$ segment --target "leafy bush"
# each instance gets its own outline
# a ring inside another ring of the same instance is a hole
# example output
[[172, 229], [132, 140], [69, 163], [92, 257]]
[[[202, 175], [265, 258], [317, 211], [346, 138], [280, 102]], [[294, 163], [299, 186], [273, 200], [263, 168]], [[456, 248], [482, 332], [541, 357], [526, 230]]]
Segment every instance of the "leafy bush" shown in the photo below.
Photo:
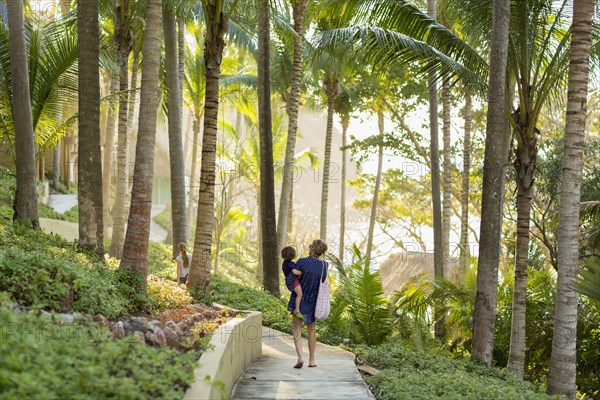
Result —
[[180, 399], [193, 379], [193, 370], [196, 365], [197, 354], [193, 352], [182, 354], [167, 347], [155, 348], [139, 343], [130, 336], [114, 342], [107, 337], [108, 331], [93, 324], [87, 326], [78, 324], [70, 325], [55, 324], [48, 318], [30, 313], [22, 314], [0, 306], [0, 331], [2, 335], [0, 342], [0, 397], [7, 399], [74, 399], [93, 398], [146, 399], [150, 398], [171, 399]]
[[287, 301], [283, 298], [278, 298], [261, 289], [253, 288], [240, 284], [233, 283], [219, 277], [216, 277], [211, 280], [212, 296], [213, 301], [235, 309], [246, 310], [256, 310], [263, 313], [263, 325], [288, 333], [292, 333], [292, 321], [289, 313], [287, 310]]
[[355, 351], [359, 359], [383, 370], [368, 380], [374, 387], [374, 394], [379, 399], [391, 400], [410, 399], [432, 399], [430, 398], [476, 400], [484, 398], [505, 399], [547, 399], [552, 398], [541, 392], [540, 387], [528, 382], [517, 379], [514, 375], [496, 368], [489, 368], [483, 364], [474, 363], [467, 359], [452, 359], [449, 353], [436, 353], [412, 350], [399, 343], [390, 342], [376, 347], [358, 346]]
[[175, 282], [151, 275], [149, 275], [147, 282], [147, 289], [149, 297], [150, 305], [153, 310], [160, 310], [168, 308], [177, 308], [184, 307], [192, 303], [193, 299], [185, 288], [180, 286]]
[[76, 223], [78, 223], [79, 219], [78, 210], [78, 206], [75, 206], [69, 210], [64, 213], [59, 213], [49, 206], [39, 202], [38, 207], [39, 217], [42, 218], [54, 219], [66, 221]]
[[172, 246], [162, 243], [150, 241], [148, 254], [149, 260], [149, 274], [155, 275], [161, 278], [176, 281], [177, 273], [176, 264], [173, 260], [172, 253]]
[[171, 230], [172, 222], [172, 209], [170, 204], [167, 204], [164, 210], [155, 216], [153, 219], [156, 223], [164, 229], [168, 231]]
[[17, 226], [7, 225], [0, 225], [0, 277], [0, 290], [10, 293], [15, 300], [22, 305], [61, 311], [80, 311], [92, 314], [101, 313], [108, 317], [115, 317], [132, 310], [129, 297], [122, 291], [125, 287], [119, 283], [114, 272], [94, 256], [76, 252], [75, 245], [55, 236]]

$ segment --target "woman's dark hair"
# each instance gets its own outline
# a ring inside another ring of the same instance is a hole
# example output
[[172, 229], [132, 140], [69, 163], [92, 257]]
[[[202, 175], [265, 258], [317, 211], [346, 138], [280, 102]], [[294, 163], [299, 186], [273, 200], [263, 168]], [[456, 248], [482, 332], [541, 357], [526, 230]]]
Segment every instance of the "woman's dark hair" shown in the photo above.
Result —
[[296, 259], [296, 252], [294, 248], [290, 246], [287, 246], [283, 248], [281, 252], [281, 257], [285, 260], [293, 260], [295, 257]]

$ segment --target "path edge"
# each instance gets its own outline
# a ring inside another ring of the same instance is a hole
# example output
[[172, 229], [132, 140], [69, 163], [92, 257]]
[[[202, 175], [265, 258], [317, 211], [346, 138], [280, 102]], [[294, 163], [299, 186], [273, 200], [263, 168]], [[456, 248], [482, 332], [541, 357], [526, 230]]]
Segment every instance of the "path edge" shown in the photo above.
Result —
[[209, 348], [202, 355], [198, 361], [198, 366], [194, 371], [194, 381], [189, 389], [185, 392], [184, 400], [217, 400], [230, 397], [235, 384], [250, 363], [262, 355], [262, 313], [254, 311], [247, 311], [245, 316], [241, 318], [234, 318], [219, 327], [212, 337]]

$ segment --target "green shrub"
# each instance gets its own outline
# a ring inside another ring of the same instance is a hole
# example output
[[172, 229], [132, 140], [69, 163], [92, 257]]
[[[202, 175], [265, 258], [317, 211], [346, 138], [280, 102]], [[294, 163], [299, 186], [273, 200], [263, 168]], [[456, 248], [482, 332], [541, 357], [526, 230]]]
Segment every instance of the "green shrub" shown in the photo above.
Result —
[[9, 399], [141, 399], [157, 398], [164, 399], [181, 399], [185, 390], [193, 380], [193, 370], [196, 365], [197, 354], [193, 352], [182, 354], [168, 347], [154, 348], [137, 342], [131, 336], [121, 340], [112, 341], [107, 336], [108, 331], [93, 324], [87, 326], [79, 324], [69, 325], [55, 324], [48, 318], [30, 313], [24, 315], [0, 306], [0, 331], [2, 335], [0, 342], [0, 398]]
[[159, 277], [165, 279], [176, 281], [177, 273], [177, 268], [176, 264], [173, 260], [172, 253], [172, 246], [167, 244], [150, 241], [148, 253], [149, 261], [149, 269], [148, 273]]
[[519, 380], [512, 374], [497, 368], [493, 368], [465, 359], [451, 359], [450, 354], [440, 350], [439, 353], [412, 350], [399, 343], [387, 343], [374, 347], [358, 346], [355, 351], [359, 359], [383, 370], [368, 380], [374, 387], [374, 393], [377, 398], [386, 400], [415, 399], [432, 399], [430, 398], [477, 400], [485, 398], [504, 399], [547, 399], [552, 398], [541, 392], [540, 387], [526, 381]]
[[153, 219], [156, 223], [164, 229], [168, 231], [171, 230], [172, 222], [172, 211], [171, 204], [167, 204], [164, 210], [155, 216]]
[[292, 333], [292, 320], [287, 309], [287, 301], [283, 298], [278, 298], [263, 290], [239, 284], [233, 283], [219, 277], [215, 277], [211, 280], [212, 296], [213, 301], [235, 309], [246, 310], [255, 310], [263, 313], [263, 325], [288, 333]]
[[147, 289], [151, 308], [154, 310], [161, 310], [169, 308], [180, 308], [192, 304], [193, 298], [188, 293], [185, 287], [181, 287], [175, 282], [158, 277], [150, 274], [147, 281]]
[[74, 244], [56, 236], [18, 226], [0, 224], [0, 291], [6, 291], [20, 304], [25, 306], [60, 311], [79, 311], [91, 314], [100, 313], [110, 318], [139, 309], [140, 304], [139, 295], [131, 290], [131, 286], [119, 280], [120, 275], [110, 268], [117, 266], [110, 263], [105, 264], [92, 255], [77, 252]]

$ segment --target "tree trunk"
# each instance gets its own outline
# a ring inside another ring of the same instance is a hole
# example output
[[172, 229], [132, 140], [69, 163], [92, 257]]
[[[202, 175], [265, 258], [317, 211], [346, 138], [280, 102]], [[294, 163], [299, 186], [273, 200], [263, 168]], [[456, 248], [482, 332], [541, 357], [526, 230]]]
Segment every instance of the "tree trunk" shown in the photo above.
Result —
[[187, 208], [188, 222], [187, 227], [188, 231], [187, 236], [189, 238], [193, 221], [194, 211], [196, 204], [194, 196], [198, 191], [196, 169], [197, 171], [197, 164], [199, 141], [201, 122], [201, 117], [198, 113], [194, 118], [193, 125], [193, 135], [192, 154], [189, 192], [188, 197], [188, 204]]
[[60, 156], [61, 146], [59, 141], [54, 149], [53, 156], [53, 167], [52, 186], [57, 193], [60, 189]]
[[573, 398], [576, 394], [576, 349], [578, 296], [572, 286], [578, 274], [579, 238], [579, 216], [581, 183], [585, 130], [592, 24], [594, 5], [593, 0], [574, 0], [567, 101], [567, 106], [560, 199], [558, 230], [558, 268], [554, 331], [547, 392], [551, 394], [558, 394]]
[[223, 12], [223, 3], [206, 1], [204, 9], [206, 24], [205, 45], [204, 56], [206, 69], [204, 115], [201, 168], [196, 229], [194, 244], [194, 255], [188, 278], [188, 287], [193, 288], [208, 288], [210, 284], [210, 277], [212, 234], [214, 223], [214, 202], [215, 194], [217, 133], [219, 98], [219, 78], [224, 46], [224, 33], [226, 32], [229, 16]]
[[119, 77], [115, 75], [111, 77], [109, 95], [111, 96], [109, 102], [105, 138], [104, 142], [103, 167], [102, 172], [103, 182], [102, 186], [103, 196], [103, 208], [104, 230], [104, 237], [108, 236], [107, 230], [110, 225], [109, 221], [110, 217], [109, 213], [110, 209], [110, 203], [112, 168], [112, 153], [116, 118], [118, 114], [117, 108], [119, 103], [113, 97], [119, 90]]
[[11, 67], [13, 103], [13, 119], [15, 134], [16, 196], [15, 194], [14, 221], [21, 221], [35, 228], [39, 227], [36, 185], [36, 172], [34, 138], [31, 103], [30, 98], [28, 66], [24, 27], [23, 1], [8, 1], [7, 5]]
[[370, 216], [370, 220], [367, 239], [366, 259], [367, 265], [370, 265], [374, 232], [374, 230], [377, 214], [378, 199], [382, 174], [383, 158], [383, 152], [384, 148], [383, 144], [384, 138], [384, 115], [382, 110], [378, 110], [377, 114], [378, 116], [379, 138], [377, 172]]
[[167, 84], [168, 124], [171, 192], [173, 243], [173, 258], [178, 255], [178, 243], [187, 243], [186, 210], [185, 181], [185, 160], [183, 151], [182, 132], [182, 112], [179, 77], [179, 69], [177, 45], [177, 27], [174, 13], [169, 7], [165, 7], [163, 18], [165, 45], [165, 65]]
[[[140, 59], [140, 51], [135, 51], [133, 55], [132, 71], [131, 76], [130, 87], [129, 85], [130, 91], [128, 97], [127, 129], [128, 135], [133, 139], [135, 136], [133, 130], [135, 118], [135, 105], [137, 102], [137, 92], [138, 71]], [[131, 144], [135, 144], [133, 140]]]
[[345, 238], [346, 206], [345, 208], [346, 200], [346, 187], [347, 153], [346, 147], [347, 143], [347, 132], [349, 124], [349, 115], [346, 114], [341, 117], [342, 131], [342, 155], [341, 178], [341, 188], [340, 211], [340, 228], [339, 251], [339, 259], [343, 264], [344, 256]]
[[94, 248], [99, 256], [104, 255], [103, 235], [102, 161], [100, 143], [100, 93], [99, 70], [99, 39], [98, 0], [80, 0], [77, 9], [78, 20], [79, 55], [79, 79], [78, 87], [79, 93], [78, 166], [78, 195], [79, 217], [79, 248]]
[[[534, 193], [534, 181], [537, 147], [536, 133], [529, 135], [529, 118], [524, 118], [524, 123], [516, 133], [520, 138], [515, 154], [516, 155], [514, 164], [518, 191], [517, 196], [517, 222], [515, 270], [513, 298], [510, 348], [507, 369], [522, 379], [525, 365], [526, 323], [526, 309], [528, 266], [528, 256], [530, 237], [530, 215], [531, 205]], [[518, 112], [515, 120], [519, 121]]]
[[327, 115], [327, 124], [325, 142], [323, 169], [322, 196], [321, 201], [320, 224], [320, 239], [327, 242], [327, 224], [328, 200], [330, 175], [331, 153], [331, 146], [333, 131], [333, 123], [335, 100], [339, 92], [339, 85], [337, 79], [330, 79], [325, 82], [325, 86], [328, 104]]
[[450, 245], [451, 213], [452, 184], [451, 155], [451, 96], [449, 76], [446, 76], [442, 88], [443, 116], [443, 141], [444, 145], [443, 154], [443, 179], [442, 183], [443, 189], [442, 220], [443, 265], [443, 266], [449, 270], [450, 264]]
[[131, 204], [123, 253], [120, 268], [132, 270], [139, 274], [142, 279], [140, 290], [145, 292], [148, 263], [148, 245], [150, 230], [151, 209], [154, 166], [154, 155], [156, 128], [161, 42], [162, 5], [160, 0], [148, 0], [146, 15], [146, 29], [144, 33], [143, 51], [144, 59], [142, 69], [142, 78], [140, 100], [140, 114], [138, 138], [136, 145]]
[[[432, 194], [433, 219], [434, 241], [434, 273], [435, 277], [444, 278], [443, 249], [443, 240], [440, 178], [439, 147], [438, 101], [436, 77], [434, 71], [429, 71], [428, 76], [429, 116], [430, 122], [430, 148], [431, 170]], [[437, 15], [435, 0], [427, 0], [427, 5], [428, 13], [431, 18], [436, 19]], [[442, 335], [442, 324], [437, 309], [436, 312], [435, 320], [438, 321], [435, 325], [435, 337], [439, 339]]]
[[123, 50], [119, 54], [121, 66], [119, 90], [121, 91], [119, 103], [118, 124], [117, 167], [115, 202], [112, 210], [113, 222], [113, 229], [110, 249], [109, 252], [111, 256], [119, 259], [122, 257], [123, 245], [125, 237], [125, 224], [128, 217], [126, 204], [128, 198], [127, 193], [129, 177], [128, 152], [128, 146], [129, 136], [127, 131], [128, 97], [124, 94], [128, 88], [128, 71], [127, 60], [128, 50]]
[[493, 0], [493, 19], [490, 64], [496, 67], [490, 71], [489, 83], [488, 104], [483, 179], [479, 258], [474, 318], [472, 358], [483, 361], [491, 366], [494, 340], [498, 279], [498, 269], [500, 253], [500, 240], [502, 220], [502, 193], [504, 174], [502, 148], [506, 118], [504, 113], [506, 90], [506, 70], [508, 47], [508, 38], [510, 14], [510, 0]]
[[38, 162], [38, 180], [41, 182], [45, 182], [45, 163], [44, 156], [45, 155], [41, 154], [37, 157], [39, 157]]
[[279, 273], [277, 250], [277, 239], [274, 185], [274, 171], [271, 102], [270, 73], [270, 6], [268, 0], [257, 0], [258, 38], [258, 111], [260, 146], [260, 185], [261, 197], [262, 247], [263, 263], [264, 267], [263, 282], [264, 289], [279, 298], [280, 293], [279, 286]]
[[461, 203], [461, 220], [459, 270], [458, 282], [464, 282], [465, 273], [467, 268], [470, 264], [470, 246], [468, 240], [469, 235], [468, 231], [469, 201], [469, 190], [471, 147], [472, 110], [472, 101], [470, 92], [468, 90], [465, 94], [464, 126], [463, 161], [463, 169], [461, 178], [462, 182]]
[[287, 223], [287, 218], [294, 178], [294, 160], [298, 122], [299, 104], [300, 86], [302, 71], [302, 44], [304, 31], [303, 26], [308, 0], [298, 0], [292, 1], [294, 24], [294, 28], [297, 35], [294, 39], [294, 52], [292, 68], [290, 80], [290, 89], [289, 100], [286, 108], [289, 120], [281, 191], [278, 216], [277, 231], [278, 249], [282, 248], [286, 245]]

